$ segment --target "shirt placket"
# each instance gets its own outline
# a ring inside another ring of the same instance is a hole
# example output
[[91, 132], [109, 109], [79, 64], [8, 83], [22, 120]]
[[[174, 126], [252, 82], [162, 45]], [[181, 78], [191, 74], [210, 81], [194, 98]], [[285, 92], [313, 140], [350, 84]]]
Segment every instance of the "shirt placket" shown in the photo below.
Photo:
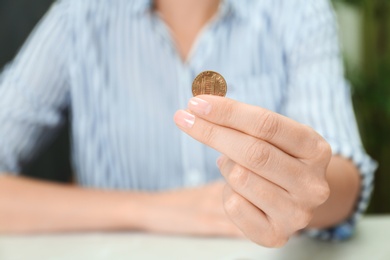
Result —
[[[211, 54], [214, 47], [214, 35], [213, 31], [216, 25], [215, 21], [206, 28], [199, 37], [198, 41], [189, 60], [185, 64], [179, 55], [168, 29], [160, 20], [159, 23], [159, 31], [164, 40], [168, 45], [176, 59], [177, 83], [177, 96], [181, 109], [187, 109], [187, 103], [192, 96], [192, 83], [197, 74], [201, 72], [201, 70], [207, 69], [206, 65], [206, 60]], [[182, 132], [180, 135], [181, 160], [183, 172], [183, 186], [188, 187], [198, 186], [205, 183], [207, 180], [205, 150], [205, 145]]]
[[[181, 71], [178, 75], [180, 84], [179, 98], [183, 101], [182, 107], [186, 109], [188, 100], [192, 97], [192, 82], [198, 74], [204, 70], [213, 70], [207, 66], [207, 61], [216, 46], [215, 41], [217, 37], [217, 27], [220, 17], [215, 20], [209, 25], [208, 25], [199, 37], [198, 41], [192, 51], [190, 59], [187, 62], [187, 64], [180, 63], [180, 67]], [[206, 183], [208, 179], [206, 169], [206, 161], [205, 145], [188, 136], [189, 135], [183, 133], [181, 143], [183, 167], [184, 167], [184, 186], [194, 186]]]

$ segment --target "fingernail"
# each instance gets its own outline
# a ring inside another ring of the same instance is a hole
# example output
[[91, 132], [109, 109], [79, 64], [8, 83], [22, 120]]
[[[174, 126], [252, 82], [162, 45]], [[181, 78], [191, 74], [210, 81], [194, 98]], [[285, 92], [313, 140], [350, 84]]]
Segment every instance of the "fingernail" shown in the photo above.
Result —
[[220, 168], [222, 164], [223, 158], [223, 156], [219, 156], [221, 157], [217, 158], [217, 161], [216, 161], [218, 168]]
[[194, 124], [195, 120], [195, 116], [183, 110], [178, 110], [180, 111], [177, 111], [174, 117], [174, 120], [176, 124], [182, 127], [187, 128], [191, 128]]
[[212, 106], [211, 108], [211, 104], [204, 100], [196, 97], [194, 97], [190, 99], [188, 106], [189, 109], [194, 112], [201, 115], [206, 115], [210, 113]]

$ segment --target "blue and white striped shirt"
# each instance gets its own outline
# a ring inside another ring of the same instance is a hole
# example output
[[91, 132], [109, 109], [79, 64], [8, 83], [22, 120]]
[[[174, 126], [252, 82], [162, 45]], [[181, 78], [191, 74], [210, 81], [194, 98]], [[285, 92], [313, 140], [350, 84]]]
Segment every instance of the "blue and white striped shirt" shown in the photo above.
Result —
[[0, 85], [0, 172], [18, 173], [25, 162], [30, 160], [40, 146], [48, 142], [63, 124], [63, 112], [67, 109], [71, 111], [73, 165], [77, 181], [81, 186], [114, 189], [159, 190], [198, 185], [221, 178], [216, 165], [217, 152], [195, 141], [177, 129], [172, 118], [176, 110], [185, 107], [191, 95], [191, 85], [195, 75], [204, 70], [214, 70], [224, 75], [228, 83], [228, 97], [272, 110], [311, 126], [324, 136], [331, 145], [334, 153], [350, 158], [360, 169], [363, 181], [361, 196], [356, 213], [349, 221], [335, 228], [336, 232], [319, 234], [324, 237], [339, 238], [346, 235], [349, 226], [366, 207], [371, 191], [375, 165], [366, 154], [361, 144], [353, 113], [348, 86], [344, 80], [334, 16], [328, 0], [224, 0], [216, 17], [201, 32], [186, 63], [181, 60], [169, 30], [152, 8], [152, 0], [65, 0], [56, 2], [28, 40], [13, 62], [2, 73]]

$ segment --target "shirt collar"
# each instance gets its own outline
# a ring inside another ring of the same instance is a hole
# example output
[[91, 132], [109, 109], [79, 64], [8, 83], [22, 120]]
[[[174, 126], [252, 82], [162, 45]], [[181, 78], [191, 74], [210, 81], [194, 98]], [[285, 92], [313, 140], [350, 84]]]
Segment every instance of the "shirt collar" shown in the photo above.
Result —
[[134, 0], [132, 1], [131, 2], [131, 10], [135, 13], [137, 14], [146, 12], [147, 11], [151, 10], [151, 9], [153, 5], [153, 0]]
[[254, 0], [222, 0], [222, 14], [231, 15], [241, 21], [250, 25], [257, 30], [260, 30], [263, 26], [262, 16], [261, 13], [265, 7], [262, 1]]
[[221, 6], [221, 10], [220, 10], [222, 15], [233, 14], [231, 15], [236, 16], [239, 18], [244, 18], [248, 17], [245, 13], [246, 1], [238, 0], [222, 0]]

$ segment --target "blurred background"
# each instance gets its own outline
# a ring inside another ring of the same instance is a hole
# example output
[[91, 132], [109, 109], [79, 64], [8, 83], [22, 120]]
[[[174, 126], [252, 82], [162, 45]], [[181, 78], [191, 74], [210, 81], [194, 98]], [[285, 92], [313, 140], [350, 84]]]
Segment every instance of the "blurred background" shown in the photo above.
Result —
[[[351, 83], [355, 111], [364, 145], [369, 154], [380, 164], [376, 174], [374, 194], [368, 212], [377, 214], [390, 213], [390, 0], [333, 0], [339, 24], [340, 37], [346, 68], [346, 76]], [[0, 69], [13, 58], [33, 28], [54, 0], [0, 0]], [[24, 169], [25, 174], [32, 177], [43, 178], [64, 182], [70, 182], [72, 178], [70, 162], [69, 135], [69, 124], [66, 125], [53, 144], [43, 150], [40, 156]]]
[[[55, 0], [0, 0], [0, 70], [9, 62], [12, 60], [32, 30], [54, 1]], [[54, 142], [54, 143], [44, 149], [38, 157], [22, 171], [26, 174], [31, 177], [43, 178], [55, 181], [66, 182], [70, 182], [72, 178], [70, 162], [69, 133], [69, 124], [66, 125]]]

